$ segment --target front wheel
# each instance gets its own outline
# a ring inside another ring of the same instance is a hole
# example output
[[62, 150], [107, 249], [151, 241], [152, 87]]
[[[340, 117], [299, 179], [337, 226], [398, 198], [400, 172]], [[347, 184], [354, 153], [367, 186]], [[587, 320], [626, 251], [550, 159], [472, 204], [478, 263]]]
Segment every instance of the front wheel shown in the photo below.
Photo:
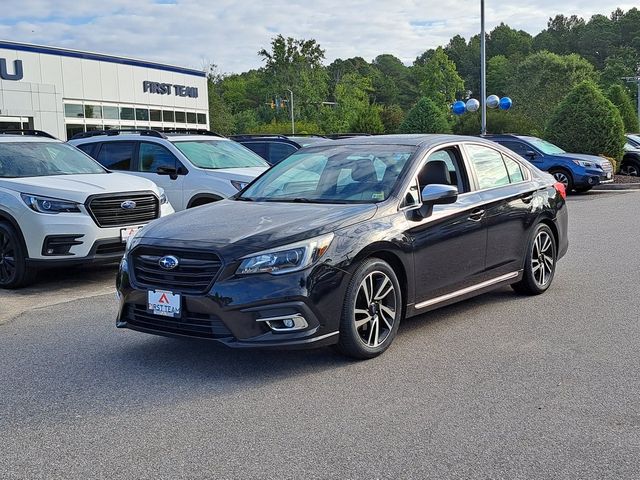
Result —
[[563, 169], [557, 168], [559, 169], [552, 169], [548, 171], [556, 180], [564, 185], [567, 193], [571, 192], [573, 189], [573, 179], [570, 173]]
[[384, 352], [390, 345], [395, 337], [403, 314], [401, 289], [396, 274], [389, 264], [379, 258], [371, 258], [364, 261], [356, 270], [349, 285], [345, 298], [340, 327], [338, 350], [345, 355], [359, 359], [369, 359], [377, 356]]
[[34, 280], [35, 272], [27, 267], [26, 262], [26, 254], [15, 230], [9, 223], [0, 223], [0, 288], [12, 289], [25, 286]]
[[511, 286], [516, 292], [529, 295], [538, 295], [544, 293], [550, 286], [554, 277], [557, 259], [556, 243], [554, 235], [551, 229], [546, 224], [539, 224], [534, 231], [534, 235], [528, 247], [526, 255], [522, 281], [521, 280]]
[[640, 164], [632, 161], [627, 161], [629, 162], [624, 162], [620, 168], [620, 172], [622, 175], [633, 176], [637, 177], [640, 176]]

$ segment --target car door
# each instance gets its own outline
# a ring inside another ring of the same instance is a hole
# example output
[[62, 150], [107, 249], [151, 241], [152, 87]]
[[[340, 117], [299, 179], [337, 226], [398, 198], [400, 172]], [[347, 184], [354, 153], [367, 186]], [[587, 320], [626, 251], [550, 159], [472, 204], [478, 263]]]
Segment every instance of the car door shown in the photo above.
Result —
[[165, 194], [175, 210], [183, 210], [186, 206], [184, 195], [184, 186], [186, 170], [176, 156], [165, 147], [157, 143], [142, 141], [138, 142], [137, 153], [136, 169], [139, 175], [152, 181], [165, 190]]
[[521, 269], [530, 229], [535, 217], [534, 206], [537, 186], [529, 180], [530, 175], [526, 167], [513, 158], [496, 149], [484, 145], [474, 144], [466, 144], [464, 148], [482, 199], [487, 229], [487, 242], [485, 266], [488, 278], [494, 278], [519, 271]]
[[[416, 308], [422, 308], [437, 302], [439, 297], [464, 288], [482, 281], [484, 273], [487, 234], [483, 213], [481, 208], [482, 196], [473, 190], [459, 146], [454, 145], [442, 148], [428, 155], [425, 164], [421, 168], [405, 201], [411, 202], [411, 196], [417, 196], [425, 185], [434, 183], [456, 185], [459, 191], [456, 203], [445, 205], [435, 205], [432, 214], [422, 219], [412, 219], [408, 210], [409, 226], [405, 233], [412, 245], [415, 265], [415, 290]], [[448, 172], [429, 172], [432, 161], [446, 165]]]
[[544, 156], [539, 152], [531, 146], [523, 142], [514, 140], [513, 141], [509, 140], [500, 140], [498, 143], [504, 146], [510, 150], [514, 152], [537, 167], [542, 169], [544, 162]]

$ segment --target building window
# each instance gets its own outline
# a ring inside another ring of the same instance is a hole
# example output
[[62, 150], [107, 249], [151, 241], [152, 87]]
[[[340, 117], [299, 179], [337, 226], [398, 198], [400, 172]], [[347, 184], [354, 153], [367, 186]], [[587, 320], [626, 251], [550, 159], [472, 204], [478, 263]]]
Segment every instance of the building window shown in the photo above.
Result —
[[117, 120], [119, 119], [119, 112], [118, 107], [110, 106], [103, 106], [103, 117], [104, 119]]
[[66, 127], [67, 140], [70, 140], [76, 134], [84, 132], [84, 127], [83, 125], [71, 124], [67, 124]]
[[98, 105], [85, 105], [84, 109], [85, 111], [85, 118], [94, 119], [98, 119], [102, 118], [102, 107]]
[[84, 110], [82, 105], [78, 104], [65, 104], [64, 107], [65, 117], [70, 118], [84, 118]]
[[206, 124], [206, 114], [200, 113], [198, 113], [197, 116], [197, 123], [203, 125], [201, 124]]
[[151, 121], [158, 122], [162, 121], [162, 114], [160, 110], [150, 110], [149, 113], [149, 117]]
[[196, 122], [196, 113], [192, 112], [187, 112], [187, 123], [195, 124]]
[[149, 121], [149, 110], [145, 109], [137, 108], [135, 110], [135, 114], [136, 120], [141, 121]]
[[123, 120], [134, 120], [134, 109], [130, 107], [121, 107], [120, 110], [120, 119]]
[[162, 113], [164, 123], [165, 122], [174, 122], [174, 112], [172, 111], [164, 110]]
[[185, 112], [176, 111], [175, 114], [175, 122], [178, 123], [186, 123], [186, 119]]

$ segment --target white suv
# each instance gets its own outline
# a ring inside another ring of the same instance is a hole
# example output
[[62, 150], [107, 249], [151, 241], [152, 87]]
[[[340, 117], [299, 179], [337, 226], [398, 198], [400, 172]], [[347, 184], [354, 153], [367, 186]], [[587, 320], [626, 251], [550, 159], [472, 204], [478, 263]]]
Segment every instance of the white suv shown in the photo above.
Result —
[[78, 135], [68, 142], [86, 152], [109, 170], [124, 172], [152, 180], [164, 189], [172, 205], [177, 211], [213, 202], [233, 195], [270, 167], [262, 158], [240, 144], [211, 132], [204, 130], [171, 133], [145, 129], [119, 130], [91, 131]]
[[127, 238], [144, 225], [158, 217], [173, 213], [173, 209], [161, 189], [149, 180], [109, 172], [83, 152], [40, 131], [26, 130], [0, 132], [0, 288], [15, 288], [26, 285], [34, 279], [38, 268], [82, 263], [118, 261], [122, 256]]

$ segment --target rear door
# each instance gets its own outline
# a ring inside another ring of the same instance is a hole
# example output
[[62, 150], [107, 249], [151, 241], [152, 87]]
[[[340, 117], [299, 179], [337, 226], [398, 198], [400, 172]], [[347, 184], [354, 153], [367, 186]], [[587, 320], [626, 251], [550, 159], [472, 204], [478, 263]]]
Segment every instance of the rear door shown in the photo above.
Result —
[[175, 210], [183, 210], [186, 206], [184, 196], [184, 186], [186, 169], [173, 153], [162, 145], [152, 142], [140, 141], [136, 150], [137, 154], [136, 169], [139, 176], [149, 179], [165, 190], [167, 197]]
[[536, 186], [530, 181], [528, 169], [515, 159], [494, 148], [478, 144], [465, 144], [465, 151], [473, 172], [479, 193], [482, 198], [487, 228], [487, 241], [485, 267], [488, 279], [519, 271], [522, 267], [525, 250], [528, 243], [530, 229], [536, 218], [535, 209]]

